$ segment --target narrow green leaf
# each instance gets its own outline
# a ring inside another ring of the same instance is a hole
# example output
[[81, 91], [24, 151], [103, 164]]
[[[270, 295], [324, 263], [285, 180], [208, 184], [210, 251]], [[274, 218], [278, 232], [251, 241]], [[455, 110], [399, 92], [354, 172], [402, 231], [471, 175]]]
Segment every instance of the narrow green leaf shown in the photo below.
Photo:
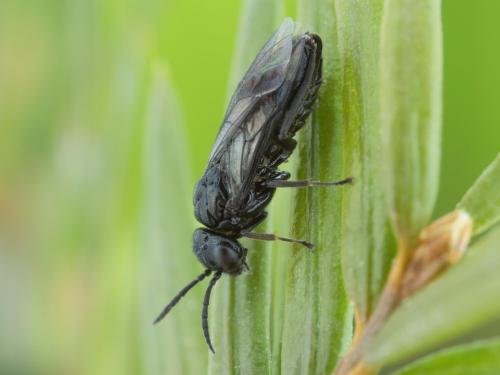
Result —
[[480, 375], [491, 375], [500, 374], [500, 337], [495, 339], [487, 340], [453, 347], [427, 356], [422, 359], [411, 364], [400, 371], [394, 373], [394, 375], [463, 375], [467, 374]]
[[439, 171], [442, 98], [442, 55], [441, 4], [440, 0], [386, 0], [384, 8], [381, 35], [380, 66], [381, 77], [380, 88], [380, 102], [383, 151], [385, 159], [386, 202], [397, 234], [403, 246], [411, 245], [420, 231], [429, 221], [437, 195]]
[[378, 63], [379, 51], [380, 26], [383, 4], [382, 0], [366, 0], [354, 2], [347, 0], [337, 0], [335, 4], [338, 17], [338, 60], [337, 64], [338, 78], [334, 90], [339, 93], [339, 122], [345, 130], [345, 137], [342, 143], [345, 172], [354, 177], [354, 185], [346, 189], [344, 209], [345, 225], [345, 233], [343, 259], [343, 269], [347, 287], [361, 321], [366, 321], [374, 307], [388, 271], [394, 250], [394, 246], [390, 241], [389, 224], [383, 200], [383, 183], [380, 176], [381, 158], [379, 127], [379, 67]]
[[[152, 322], [164, 306], [185, 285], [203, 271], [191, 251], [191, 239], [193, 226], [191, 198], [192, 184], [189, 177], [189, 160], [186, 151], [183, 122], [178, 103], [169, 83], [165, 69], [158, 65], [153, 68], [149, 96], [147, 100], [144, 127], [144, 181], [142, 205], [141, 263], [139, 268], [140, 272], [140, 306], [141, 332], [143, 336], [145, 371], [149, 374], [200, 374], [206, 371], [206, 348], [201, 329], [201, 312], [203, 288], [194, 288], [162, 322], [153, 327]], [[194, 362], [191, 358], [198, 358]]]
[[[293, 192], [292, 237], [307, 239], [317, 245], [311, 253], [301, 248], [289, 249], [288, 269], [286, 282], [281, 365], [281, 374], [326, 374], [331, 372], [341, 353], [352, 338], [352, 313], [347, 299], [340, 268], [343, 239], [343, 195], [350, 186], [338, 188], [303, 189]], [[351, 171], [344, 169], [342, 144], [345, 130], [340, 119], [340, 94], [337, 90], [340, 77], [338, 66], [337, 35], [337, 16], [333, 5], [325, 2], [311, 2], [301, 1], [299, 8], [299, 21], [305, 30], [319, 33], [323, 40], [323, 68], [324, 84], [321, 90], [318, 109], [312, 114], [312, 119], [298, 135], [299, 144], [295, 154], [293, 179], [312, 178], [327, 181], [339, 180], [348, 176]]]
[[[243, 241], [249, 250], [247, 262], [251, 268], [250, 272], [236, 278], [224, 277], [215, 291], [211, 311], [211, 330], [216, 351], [216, 356], [210, 356], [209, 365], [209, 374], [249, 374], [270, 374], [272, 361], [271, 326], [272, 259], [272, 252], [269, 244], [255, 241]], [[246, 0], [242, 6], [240, 27], [229, 87], [229, 97], [260, 49], [271, 35], [281, 21], [281, 2], [265, 0]], [[269, 218], [264, 226], [270, 223]]]
[[436, 346], [486, 324], [499, 316], [500, 312], [500, 247], [500, 227], [496, 227], [477, 242], [472, 247], [463, 260], [437, 281], [431, 284], [423, 290], [405, 301], [394, 313], [379, 333], [371, 343], [365, 359], [368, 364], [376, 368], [410, 358], [415, 355], [429, 350]]
[[475, 235], [479, 234], [488, 229], [500, 220], [500, 153], [496, 158], [482, 173], [479, 177], [469, 189], [456, 207], [466, 210], [471, 216], [474, 222], [474, 226], [473, 231]]
[[[287, 263], [292, 250], [290, 244], [279, 241], [275, 241], [269, 250], [272, 256], [272, 269], [271, 271], [273, 283], [272, 287], [271, 316], [271, 342], [272, 348], [271, 365], [271, 374], [280, 374], [283, 341], [282, 337], [283, 333], [283, 325], [285, 304], [285, 300]], [[291, 204], [293, 192], [289, 189], [284, 189], [276, 193], [271, 206], [271, 215], [270, 220], [272, 224], [268, 231], [279, 234], [289, 235], [291, 227]]]

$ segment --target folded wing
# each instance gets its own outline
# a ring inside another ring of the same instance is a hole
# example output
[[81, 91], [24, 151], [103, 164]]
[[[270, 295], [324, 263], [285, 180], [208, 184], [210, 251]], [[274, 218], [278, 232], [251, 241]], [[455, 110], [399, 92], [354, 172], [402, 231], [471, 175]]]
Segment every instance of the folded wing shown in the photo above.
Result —
[[223, 172], [229, 195], [236, 201], [244, 192], [244, 186], [255, 171], [255, 166], [268, 144], [272, 130], [271, 125], [276, 114], [276, 105], [278, 97], [270, 95], [282, 86], [286, 78], [292, 55], [295, 24], [287, 18], [262, 49], [239, 84], [231, 100], [211, 153], [209, 163], [218, 165]]

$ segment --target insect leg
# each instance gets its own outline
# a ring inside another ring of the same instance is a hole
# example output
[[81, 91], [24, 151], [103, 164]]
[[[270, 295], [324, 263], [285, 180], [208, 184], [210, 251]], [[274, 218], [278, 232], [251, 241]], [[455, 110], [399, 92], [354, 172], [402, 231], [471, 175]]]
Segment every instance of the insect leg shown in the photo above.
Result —
[[245, 215], [252, 216], [256, 213], [260, 212], [263, 208], [267, 206], [271, 200], [273, 196], [274, 191], [264, 191], [264, 192], [252, 196], [252, 198], [248, 204], [248, 205], [245, 210]]
[[278, 188], [289, 187], [298, 188], [318, 186], [333, 186], [349, 184], [353, 182], [352, 176], [343, 180], [332, 182], [324, 182], [316, 180], [310, 179], [293, 181], [283, 180], [273, 180], [267, 181], [263, 184], [267, 187], [274, 188]]
[[303, 240], [298, 240], [279, 236], [272, 234], [261, 233], [249, 232], [241, 232], [242, 236], [252, 239], [259, 240], [269, 241], [273, 241], [278, 240], [288, 242], [300, 244], [308, 248], [309, 249], [313, 249], [315, 245], [311, 243]]

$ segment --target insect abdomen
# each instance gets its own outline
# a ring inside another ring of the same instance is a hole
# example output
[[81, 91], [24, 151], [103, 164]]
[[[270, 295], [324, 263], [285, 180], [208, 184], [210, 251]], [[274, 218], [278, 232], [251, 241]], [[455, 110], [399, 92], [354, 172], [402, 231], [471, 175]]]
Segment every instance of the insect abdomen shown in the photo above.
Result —
[[322, 47], [321, 39], [315, 34], [307, 34], [302, 36], [297, 44], [302, 45], [302, 51], [293, 51], [300, 54], [300, 61], [299, 66], [303, 70], [294, 72], [294, 80], [292, 80], [292, 87], [290, 94], [283, 111], [280, 125], [276, 127], [276, 132], [274, 142], [269, 145], [264, 162], [266, 164], [259, 167], [270, 169], [270, 174], [279, 175], [282, 180], [283, 176], [277, 171], [277, 167], [282, 163], [287, 160], [294, 150], [296, 146], [296, 142], [293, 138], [297, 132], [303, 127], [307, 118], [311, 112], [316, 101], [322, 80], [322, 61], [321, 57]]
[[215, 166], [209, 166], [202, 177], [198, 182], [196, 186], [193, 202], [194, 206], [194, 213], [197, 220], [203, 224], [210, 228], [216, 229], [224, 219], [224, 211], [227, 201], [227, 195], [223, 186], [223, 182], [221, 176], [220, 177], [221, 171]]

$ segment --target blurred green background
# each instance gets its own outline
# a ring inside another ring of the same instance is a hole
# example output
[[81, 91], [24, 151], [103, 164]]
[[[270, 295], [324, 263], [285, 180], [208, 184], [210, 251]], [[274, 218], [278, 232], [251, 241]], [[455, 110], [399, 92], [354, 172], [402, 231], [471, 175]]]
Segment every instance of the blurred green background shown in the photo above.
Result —
[[[151, 327], [152, 320], [170, 296], [162, 288], [149, 292], [163, 271], [174, 272], [180, 258], [192, 263], [193, 273], [201, 269], [190, 256], [190, 233], [194, 226], [190, 204], [192, 184], [202, 172], [225, 108], [231, 64], [242, 6], [239, 1], [165, 0], [24, 0], [3, 0], [0, 4], [0, 374], [131, 374], [159, 372], [151, 356], [153, 335], [171, 335], [171, 346], [176, 340], [173, 324]], [[448, 211], [498, 151], [500, 143], [500, 22], [500, 2], [493, 0], [443, 0], [445, 57], [443, 154], [441, 190], [435, 215]], [[181, 238], [158, 246], [165, 249], [160, 266], [151, 271], [144, 261], [143, 245], [148, 243], [148, 213], [154, 207], [160, 215], [187, 223]], [[165, 190], [148, 196], [148, 165], [155, 163], [155, 153], [151, 154], [148, 145], [162, 131], [148, 126], [156, 115], [178, 147], [159, 168], [163, 170]], [[186, 301], [188, 311], [199, 315], [200, 295]], [[164, 193], [180, 195], [151, 202], [151, 197]], [[288, 15], [295, 15], [293, 1], [288, 1], [284, 9]], [[195, 275], [179, 275], [177, 289]], [[158, 80], [170, 88], [158, 90]], [[201, 333], [192, 339], [203, 345]]]

